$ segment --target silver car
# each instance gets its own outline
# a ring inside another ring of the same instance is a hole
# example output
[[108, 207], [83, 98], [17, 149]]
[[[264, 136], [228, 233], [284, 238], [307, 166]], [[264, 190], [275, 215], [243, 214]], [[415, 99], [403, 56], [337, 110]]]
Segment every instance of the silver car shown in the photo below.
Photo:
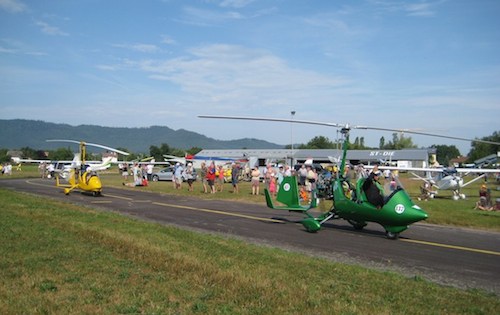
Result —
[[[156, 182], [157, 181], [172, 181], [173, 176], [174, 172], [174, 166], [170, 166], [153, 173], [151, 179]], [[196, 171], [193, 167], [193, 177], [195, 181], [197, 177]], [[182, 177], [183, 181], [187, 181], [186, 177], [185, 179], [185, 175], [183, 172]]]

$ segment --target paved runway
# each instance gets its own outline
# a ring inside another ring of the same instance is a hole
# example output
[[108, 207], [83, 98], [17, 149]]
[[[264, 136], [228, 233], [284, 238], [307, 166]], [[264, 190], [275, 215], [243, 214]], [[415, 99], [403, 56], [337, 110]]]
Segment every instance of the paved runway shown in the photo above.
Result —
[[67, 196], [50, 180], [34, 179], [0, 180], [0, 187], [42, 195], [52, 198], [92, 207], [119, 212], [141, 219], [243, 238], [255, 243], [264, 244], [324, 257], [341, 262], [354, 263], [379, 269], [400, 272], [410, 277], [418, 276], [440, 283], [465, 288], [479, 288], [500, 294], [500, 233], [477, 231], [466, 229], [423, 224], [414, 224], [396, 241], [385, 239], [383, 228], [376, 224], [370, 224], [362, 231], [355, 231], [344, 221], [329, 221], [319, 233], [307, 233], [300, 224], [294, 223], [303, 217], [299, 214], [269, 209], [264, 205], [259, 205], [216, 200], [210, 200], [154, 193], [142, 191], [138, 188], [130, 189], [105, 188], [103, 197], [93, 197], [74, 192]]

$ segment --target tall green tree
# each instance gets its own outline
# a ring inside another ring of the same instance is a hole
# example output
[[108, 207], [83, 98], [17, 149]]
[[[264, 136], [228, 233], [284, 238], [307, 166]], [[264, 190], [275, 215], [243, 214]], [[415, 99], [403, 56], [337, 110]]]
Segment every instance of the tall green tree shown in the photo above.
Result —
[[163, 159], [163, 155], [167, 155], [184, 156], [185, 152], [184, 150], [170, 147], [167, 143], [163, 143], [159, 146], [161, 147], [153, 146], [155, 145], [150, 146], [150, 156], [152, 156], [158, 161], [162, 161]]
[[450, 165], [450, 160], [456, 158], [460, 156], [460, 152], [456, 146], [454, 145], [449, 146], [447, 145], [432, 145], [431, 147], [436, 149], [436, 152], [437, 160], [441, 166], [442, 165], [446, 166]]
[[299, 149], [332, 149], [336, 147], [334, 143], [327, 137], [323, 136], [316, 136], [307, 143], [307, 144], [303, 145], [303, 144], [298, 146]]
[[380, 138], [379, 145], [379, 149], [384, 149], [385, 145], [385, 139], [383, 136]]
[[200, 152], [201, 150], [202, 152], [202, 148], [198, 147], [192, 147], [186, 151], [189, 154], [194, 155]]
[[[473, 161], [487, 156], [493, 154], [497, 154], [500, 150], [500, 146], [492, 144], [483, 143], [477, 142], [472, 142], [471, 147], [472, 147], [468, 155], [468, 162], [473, 162]], [[492, 135], [484, 137], [481, 140], [497, 142], [500, 142], [500, 131], [495, 131]]]
[[0, 163], [5, 163], [10, 161], [11, 158], [8, 154], [7, 156], [8, 149], [2, 149], [4, 148], [0, 149]]
[[411, 137], [407, 137], [402, 134], [397, 133], [393, 133], [392, 136], [393, 136], [392, 141], [389, 141], [388, 143], [384, 145], [383, 149], [389, 149], [396, 150], [413, 148], [417, 148], [417, 145], [413, 144], [412, 138]]
[[363, 150], [368, 148], [364, 145], [365, 141], [364, 137], [356, 137], [354, 141], [354, 143], [350, 144], [349, 148], [356, 150]]
[[74, 152], [68, 147], [64, 148], [59, 148], [54, 151], [49, 152], [49, 158], [52, 160], [72, 160], [74, 157]]

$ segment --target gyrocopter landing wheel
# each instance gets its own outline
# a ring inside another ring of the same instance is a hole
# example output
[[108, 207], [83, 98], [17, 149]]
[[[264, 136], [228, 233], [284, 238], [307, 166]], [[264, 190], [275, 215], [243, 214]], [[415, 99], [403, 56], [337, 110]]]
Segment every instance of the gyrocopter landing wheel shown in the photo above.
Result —
[[389, 239], [393, 240], [397, 240], [399, 237], [399, 233], [392, 232], [388, 231], [386, 231], [386, 237]]

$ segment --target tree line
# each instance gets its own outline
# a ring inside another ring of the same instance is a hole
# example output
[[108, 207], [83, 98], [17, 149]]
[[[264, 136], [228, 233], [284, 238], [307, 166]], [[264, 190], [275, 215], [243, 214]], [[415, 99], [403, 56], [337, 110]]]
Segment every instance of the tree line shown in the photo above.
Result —
[[[396, 150], [417, 148], [411, 137], [396, 133], [392, 133], [392, 139], [388, 141], [382, 136], [380, 139], [378, 148], [370, 147], [365, 145], [364, 137], [356, 137], [353, 142], [349, 144], [349, 148], [355, 150], [383, 149], [388, 150]], [[194, 155], [203, 149], [198, 147], [193, 147], [187, 150], [174, 148], [165, 143], [159, 146], [151, 145], [149, 149], [149, 155], [140, 153], [136, 154], [131, 152], [126, 148], [117, 148], [120, 150], [131, 153], [123, 159], [129, 161], [141, 160], [150, 157], [154, 157], [156, 161], [163, 161], [163, 155], [171, 155], [183, 157], [186, 153]], [[68, 147], [64, 147], [48, 151], [40, 150], [36, 150], [29, 147], [25, 147], [20, 149], [23, 158], [36, 159], [65, 160], [71, 160], [74, 156], [74, 152]], [[500, 146], [491, 144], [477, 142], [473, 142], [468, 157], [467, 163], [472, 163], [473, 161], [492, 154], [497, 154], [500, 150]], [[297, 149], [341, 149], [342, 145], [341, 141], [333, 141], [324, 136], [316, 136], [305, 144], [293, 145]], [[458, 148], [454, 145], [432, 145], [431, 147], [436, 149], [437, 153], [438, 161], [441, 165], [449, 165], [450, 160], [460, 155]], [[500, 131], [495, 131], [492, 135], [482, 138], [481, 140], [500, 142]], [[7, 155], [8, 149], [0, 149], [0, 163], [4, 163], [10, 161], [11, 157]], [[101, 160], [101, 154], [90, 154], [91, 159]], [[292, 146], [288, 145], [284, 147], [289, 150]]]
[[[399, 133], [392, 133], [392, 139], [388, 141], [382, 136], [380, 139], [378, 147], [370, 147], [365, 145], [364, 137], [356, 137], [352, 143], [349, 143], [349, 148], [355, 150], [368, 150], [373, 149], [396, 150], [418, 148], [413, 142], [412, 138]], [[500, 146], [491, 144], [476, 142], [472, 142], [470, 151], [467, 156], [467, 163], [472, 163], [476, 160], [492, 154], [497, 154], [500, 150]], [[343, 144], [339, 141], [333, 141], [324, 136], [316, 136], [305, 144], [293, 145], [297, 149], [341, 149]], [[460, 156], [460, 152], [455, 145], [433, 145], [430, 147], [436, 149], [438, 161], [441, 165], [449, 165], [450, 160]], [[496, 131], [492, 135], [482, 138], [481, 140], [500, 142], [500, 132]], [[285, 148], [290, 149], [292, 145], [287, 145]]]

